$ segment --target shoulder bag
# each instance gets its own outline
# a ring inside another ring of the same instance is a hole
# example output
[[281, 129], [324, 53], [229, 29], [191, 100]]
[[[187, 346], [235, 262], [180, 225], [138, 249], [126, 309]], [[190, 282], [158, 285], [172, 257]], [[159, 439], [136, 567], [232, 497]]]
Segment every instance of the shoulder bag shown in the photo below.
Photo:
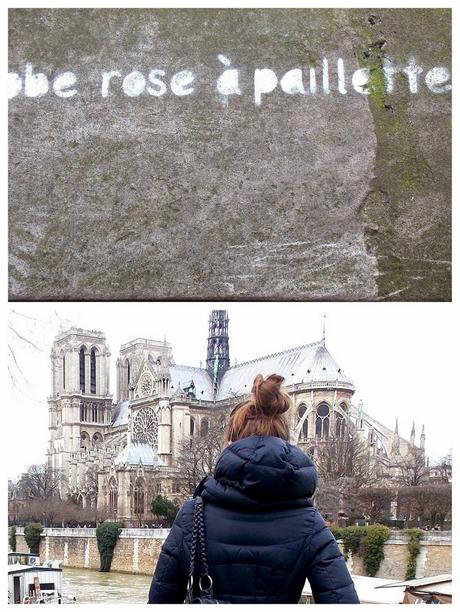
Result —
[[[229, 602], [216, 599], [213, 594], [213, 582], [209, 572], [209, 568], [207, 559], [206, 539], [204, 517], [204, 503], [202, 497], [198, 496], [195, 499], [193, 523], [192, 540], [190, 555], [190, 565], [186, 596], [184, 604], [225, 604]], [[199, 594], [194, 596], [193, 591], [196, 590], [195, 576], [198, 575], [198, 588]]]

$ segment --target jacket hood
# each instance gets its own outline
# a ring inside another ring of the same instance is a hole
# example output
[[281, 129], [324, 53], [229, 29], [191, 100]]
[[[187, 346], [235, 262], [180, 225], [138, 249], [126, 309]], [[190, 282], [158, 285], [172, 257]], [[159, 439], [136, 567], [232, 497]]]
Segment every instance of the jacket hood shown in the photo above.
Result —
[[200, 484], [195, 494], [201, 494], [203, 498], [217, 504], [230, 507], [251, 508], [313, 506], [311, 498], [315, 491], [318, 478], [316, 468], [311, 458], [299, 448], [279, 438], [270, 436], [251, 436], [239, 440], [226, 447], [218, 459], [213, 477], [209, 477]]

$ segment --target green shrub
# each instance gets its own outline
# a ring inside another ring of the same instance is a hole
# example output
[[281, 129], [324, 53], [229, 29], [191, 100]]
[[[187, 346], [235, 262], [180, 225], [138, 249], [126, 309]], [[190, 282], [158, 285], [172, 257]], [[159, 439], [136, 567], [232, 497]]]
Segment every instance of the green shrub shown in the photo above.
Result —
[[171, 526], [179, 510], [179, 506], [175, 503], [165, 497], [158, 495], [152, 500], [151, 505], [151, 510], [152, 514], [156, 516], [160, 516], [165, 518], [169, 526]]
[[13, 525], [9, 528], [9, 538], [8, 540], [9, 546], [12, 552], [16, 552], [16, 544], [17, 546], [16, 539], [16, 527], [17, 526]]
[[405, 580], [413, 580], [416, 576], [416, 566], [417, 558], [421, 550], [420, 541], [423, 535], [423, 531], [419, 529], [416, 528], [412, 529], [407, 529], [403, 531], [409, 536], [409, 542], [408, 546], [409, 552], [409, 557], [407, 566], [406, 571]]
[[96, 530], [96, 535], [99, 553], [100, 555], [100, 572], [108, 572], [110, 571], [114, 550], [121, 532], [121, 526], [117, 523], [107, 521], [99, 525]]
[[343, 529], [342, 539], [344, 546], [344, 552], [347, 556], [349, 553], [354, 554], [360, 554], [362, 542], [366, 534], [367, 527], [361, 526], [351, 526]]
[[344, 528], [339, 527], [335, 526], [331, 526], [330, 529], [336, 540], [342, 540], [343, 538], [343, 536]]
[[341, 539], [343, 543], [345, 555], [351, 554], [363, 557], [364, 566], [368, 576], [375, 576], [384, 557], [384, 545], [390, 534], [390, 528], [377, 524], [368, 526], [353, 526], [342, 528], [333, 528], [332, 531], [336, 539]]
[[362, 550], [362, 555], [365, 568], [368, 576], [375, 576], [379, 569], [381, 562], [384, 557], [384, 545], [390, 535], [390, 529], [383, 525], [376, 524], [367, 527], [367, 533], [363, 541]]
[[31, 553], [34, 554], [39, 554], [39, 546], [41, 534], [43, 530], [43, 526], [38, 523], [30, 523], [25, 527], [24, 532], [25, 539]]

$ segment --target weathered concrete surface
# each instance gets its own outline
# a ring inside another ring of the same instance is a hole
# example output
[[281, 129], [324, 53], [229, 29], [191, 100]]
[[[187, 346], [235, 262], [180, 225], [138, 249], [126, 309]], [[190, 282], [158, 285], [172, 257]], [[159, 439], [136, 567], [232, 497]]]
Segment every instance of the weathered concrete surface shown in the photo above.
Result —
[[[385, 54], [404, 64], [411, 55], [426, 71], [438, 65], [451, 67], [450, 10], [412, 10], [174, 10], [61, 10], [14, 9], [10, 10], [9, 69], [23, 75], [27, 61], [50, 78], [69, 69], [78, 74], [77, 95], [63, 99], [51, 93], [34, 99], [20, 94], [10, 100], [9, 146], [10, 166], [9, 201], [10, 299], [221, 299], [449, 300], [451, 248], [450, 139], [451, 120], [450, 94], [434, 94], [424, 85], [422, 73], [419, 93], [410, 94], [406, 77], [398, 76], [391, 97], [381, 89], [381, 66]], [[117, 69], [125, 75], [136, 69], [146, 75], [153, 68], [163, 68], [168, 76], [188, 68], [197, 74], [195, 91], [189, 96], [125, 96], [117, 79], [108, 98], [101, 97], [101, 71]], [[320, 88], [322, 58], [331, 60], [330, 95], [288, 95], [279, 89], [263, 97], [261, 106], [254, 105], [254, 69], [271, 68], [280, 77], [290, 69], [315, 67]], [[227, 109], [222, 106], [215, 83], [224, 68], [217, 55], [225, 54], [239, 70], [242, 95], [230, 97]], [[353, 91], [350, 74], [359, 67], [373, 68], [370, 96]], [[347, 95], [337, 92], [337, 57], [345, 60]]]

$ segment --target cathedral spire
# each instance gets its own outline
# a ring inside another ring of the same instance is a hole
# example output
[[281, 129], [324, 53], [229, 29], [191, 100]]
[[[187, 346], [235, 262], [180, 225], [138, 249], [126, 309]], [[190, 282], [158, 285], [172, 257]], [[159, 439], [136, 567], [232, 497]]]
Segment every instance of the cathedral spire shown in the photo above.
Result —
[[357, 415], [358, 417], [357, 422], [359, 431], [364, 429], [363, 418], [363, 401], [361, 398], [358, 405]]
[[326, 338], [326, 320], [327, 316], [326, 313], [323, 313], [323, 324], [322, 341], [324, 345]]
[[415, 421], [413, 421], [413, 423], [410, 438], [410, 445], [411, 447], [415, 446]]
[[395, 429], [392, 444], [391, 451], [393, 455], [398, 455], [400, 450], [400, 440], [398, 430], [398, 419], [396, 419]]
[[422, 429], [420, 437], [420, 447], [423, 451], [425, 448], [425, 430], [424, 425], [422, 425]]
[[207, 352], [206, 368], [213, 382], [215, 390], [223, 375], [230, 365], [228, 326], [229, 319], [227, 310], [212, 310], [209, 319], [209, 328]]

